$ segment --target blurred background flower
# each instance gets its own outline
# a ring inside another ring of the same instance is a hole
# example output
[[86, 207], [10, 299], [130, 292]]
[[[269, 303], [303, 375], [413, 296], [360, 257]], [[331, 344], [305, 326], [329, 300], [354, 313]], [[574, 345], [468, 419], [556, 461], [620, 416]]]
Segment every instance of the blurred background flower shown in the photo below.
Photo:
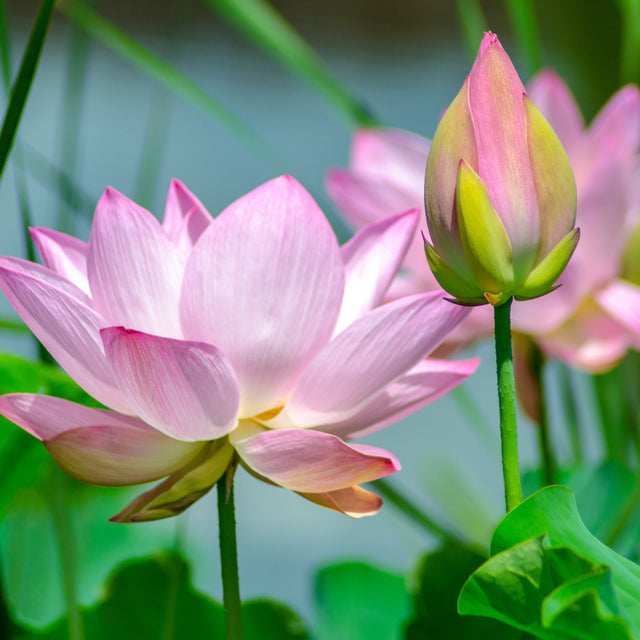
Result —
[[[167, 183], [173, 176], [186, 182], [210, 211], [218, 211], [255, 186], [279, 174], [290, 173], [309, 189], [325, 211], [331, 210], [322, 185], [327, 168], [346, 165], [352, 136], [358, 126], [381, 124], [432, 137], [443, 109], [455, 96], [477, 50], [484, 27], [498, 33], [525, 84], [543, 65], [555, 68], [571, 88], [587, 123], [620, 85], [640, 78], [636, 23], [626, 12], [634, 4], [615, 0], [553, 3], [482, 2], [486, 20], [474, 20], [474, 2], [352, 0], [315, 3], [204, 0], [144, 3], [95, 1], [61, 2], [54, 16], [17, 137], [17, 143], [0, 187], [0, 255], [27, 256], [19, 214], [29, 212], [35, 225], [52, 227], [87, 239], [95, 202], [109, 183], [159, 216]], [[311, 615], [309, 572], [336, 554], [372, 557], [404, 571], [433, 539], [401, 517], [388, 504], [377, 517], [356, 523], [300, 502], [293, 495], [251, 482], [251, 490], [239, 479], [237, 490], [241, 582], [244, 596], [271, 594]], [[491, 352], [482, 344], [473, 354], [487, 355], [460, 402], [447, 397], [367, 442], [392, 449], [404, 466], [398, 484], [455, 528], [484, 543], [502, 506]], [[176, 529], [175, 523], [153, 523], [139, 533], [103, 523], [123, 497], [79, 491], [75, 484], [62, 484], [76, 506], [65, 516], [77, 534], [78, 596], [83, 604], [96, 600], [105, 576], [124, 557], [174, 545], [175, 539], [192, 559], [195, 585], [219, 596], [213, 499], [205, 498]], [[57, 550], [48, 501], [35, 492], [20, 495], [21, 510], [12, 509], [0, 526], [0, 545], [7, 598], [20, 619], [44, 625], [64, 610]], [[6, 3], [10, 56], [1, 54], [6, 78], [15, 77], [39, 3], [28, 0]], [[36, 349], [26, 332], [0, 333], [1, 349], [34, 358]], [[583, 416], [587, 454], [595, 452], [599, 438], [589, 406]], [[525, 465], [538, 459], [534, 432], [522, 429], [522, 458]], [[269, 40], [258, 27], [281, 28], [280, 15], [297, 35]], [[570, 436], [560, 431], [554, 434], [559, 455], [571, 457]], [[21, 390], [38, 392], [43, 382], [25, 374]], [[352, 231], [335, 215], [334, 227], [343, 242]], [[475, 427], [464, 417], [469, 395], [478, 406], [471, 409]], [[2, 301], [2, 319], [14, 320], [9, 305]], [[531, 16], [519, 14], [518, 7], [536, 6]], [[3, 495], [13, 495], [16, 485], [4, 484]], [[20, 439], [15, 447], [23, 456], [29, 451]], [[573, 382], [583, 388], [588, 381], [578, 376]], [[551, 412], [561, 411], [552, 394]], [[271, 580], [286, 572], [287, 580]]]

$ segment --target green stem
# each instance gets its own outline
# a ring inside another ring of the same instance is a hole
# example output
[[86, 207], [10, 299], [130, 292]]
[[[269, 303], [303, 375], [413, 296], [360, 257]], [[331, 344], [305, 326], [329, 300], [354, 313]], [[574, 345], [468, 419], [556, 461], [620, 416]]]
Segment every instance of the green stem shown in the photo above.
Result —
[[506, 507], [507, 513], [522, 502], [522, 492], [519, 471], [517, 436], [516, 403], [514, 374], [511, 341], [510, 314], [511, 298], [505, 303], [494, 308], [495, 332], [495, 342], [499, 407], [503, 475], [505, 492]]
[[576, 399], [576, 394], [570, 370], [566, 365], [561, 365], [559, 370], [561, 393], [565, 414], [565, 421], [568, 429], [571, 448], [575, 463], [581, 463], [584, 459], [584, 454], [578, 418], [578, 405]]
[[[61, 113], [60, 130], [60, 165], [65, 173], [59, 176], [58, 185], [59, 195], [58, 230], [68, 234], [73, 233], [74, 229], [71, 205], [72, 195], [69, 190], [69, 181], [67, 176], [72, 177], [76, 174], [81, 126], [81, 116], [83, 96], [83, 89], [87, 73], [90, 40], [85, 31], [72, 24], [70, 28], [70, 33], [68, 47], [68, 58], [64, 86], [64, 102], [65, 106]], [[88, 4], [92, 5], [92, 0], [87, 0]]]
[[536, 378], [536, 382], [539, 393], [538, 395], [539, 401], [538, 413], [539, 417], [537, 428], [538, 432], [538, 438], [541, 460], [544, 476], [545, 485], [557, 484], [557, 465], [551, 441], [545, 389], [544, 378], [544, 374], [545, 360], [544, 355], [538, 347], [534, 344], [533, 348], [532, 361], [533, 372]]
[[538, 71], [542, 68], [542, 59], [540, 42], [535, 15], [534, 6], [532, 0], [505, 0], [506, 8], [509, 15], [512, 26], [523, 52], [524, 56], [529, 68], [529, 73], [534, 73]]
[[17, 77], [13, 87], [0, 133], [0, 175], [1, 177], [12, 147], [15, 136], [30, 89], [47, 33], [55, 5], [55, 0], [43, 0], [40, 6], [39, 11], [33, 26]]
[[242, 640], [243, 636], [242, 628], [241, 609], [237, 555], [236, 527], [233, 482], [233, 474], [236, 469], [230, 468], [217, 483], [218, 512], [221, 567], [226, 628], [226, 640]]
[[385, 479], [379, 479], [370, 483], [382, 494], [382, 496], [386, 499], [413, 522], [418, 524], [431, 534], [436, 536], [447, 542], [458, 543], [462, 542], [460, 536], [450, 531], [445, 527], [437, 522], [430, 516], [417, 506], [404, 494], [396, 488], [395, 488]]
[[456, 0], [457, 12], [468, 53], [471, 60], [475, 59], [482, 36], [484, 32], [488, 31], [487, 23], [481, 6], [478, 0]]
[[78, 606], [75, 578], [76, 574], [76, 556], [72, 529], [65, 499], [68, 479], [58, 468], [54, 466], [51, 480], [50, 503], [52, 517], [57, 540], [60, 561], [64, 595], [66, 603], [68, 636], [69, 640], [84, 640], [82, 620]]

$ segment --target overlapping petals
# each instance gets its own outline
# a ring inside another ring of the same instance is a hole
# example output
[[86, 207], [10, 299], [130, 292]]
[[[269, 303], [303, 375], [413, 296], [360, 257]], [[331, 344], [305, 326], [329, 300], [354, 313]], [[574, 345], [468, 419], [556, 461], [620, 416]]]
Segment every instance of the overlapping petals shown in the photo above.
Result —
[[[622, 291], [635, 293], [635, 286], [621, 280], [621, 264], [624, 245], [640, 210], [638, 160], [640, 141], [640, 95], [636, 86], [626, 86], [613, 96], [587, 128], [574, 98], [563, 80], [554, 71], [544, 70], [527, 83], [526, 92], [554, 130], [565, 148], [576, 179], [577, 197], [576, 225], [581, 231], [580, 242], [559, 281], [560, 287], [552, 293], [524, 304], [513, 304], [513, 328], [535, 341], [544, 352], [569, 364], [590, 371], [602, 371], [616, 363], [630, 346], [636, 347], [640, 338], [640, 328], [629, 310], [635, 306], [630, 302], [626, 307]], [[426, 166], [430, 141], [409, 132], [385, 129], [362, 129], [354, 135], [349, 168], [329, 171], [326, 183], [327, 191], [347, 220], [357, 229], [367, 222], [382, 220], [413, 207], [423, 210], [424, 179], [416, 174], [416, 166]], [[403, 265], [405, 272], [391, 286], [387, 295], [398, 296], [433, 290], [437, 286], [426, 266], [420, 243], [415, 241], [415, 253], [410, 249]], [[479, 308], [447, 338], [448, 345], [465, 344], [491, 333], [491, 318], [486, 309]], [[480, 133], [491, 130], [477, 126]]]
[[107, 485], [131, 485], [166, 478], [113, 517], [118, 523], [151, 520], [178, 514], [207, 492], [229, 467], [239, 462], [258, 478], [289, 489], [318, 504], [357, 517], [376, 512], [381, 499], [357, 486], [400, 469], [397, 460], [389, 452], [345, 442], [357, 434], [374, 431], [424, 406], [472, 373], [478, 362], [435, 361], [426, 358], [466, 316], [469, 310], [445, 302], [438, 291], [382, 304], [415, 233], [418, 211], [406, 211], [366, 227], [342, 248], [315, 202], [295, 180], [287, 176], [271, 181], [238, 200], [213, 219], [198, 200], [177, 180], [171, 183], [163, 223], [111, 188], [100, 200], [88, 244], [44, 228], [32, 230], [45, 267], [13, 258], [0, 258], [0, 285], [13, 306], [69, 375], [109, 409], [91, 409], [58, 399], [31, 395], [0, 397], [0, 412], [43, 441], [61, 467], [83, 481]]

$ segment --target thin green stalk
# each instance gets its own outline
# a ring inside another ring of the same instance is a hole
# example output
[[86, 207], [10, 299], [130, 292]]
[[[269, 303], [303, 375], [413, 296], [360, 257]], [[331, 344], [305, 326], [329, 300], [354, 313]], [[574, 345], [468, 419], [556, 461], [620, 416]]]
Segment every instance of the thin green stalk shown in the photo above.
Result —
[[64, 108], [61, 113], [60, 130], [60, 161], [66, 175], [61, 175], [58, 184], [59, 195], [58, 229], [64, 233], [73, 234], [73, 225], [72, 208], [70, 204], [72, 197], [69, 191], [69, 182], [65, 176], [75, 176], [77, 166], [78, 152], [81, 127], [80, 127], [83, 91], [89, 57], [89, 46], [90, 40], [86, 32], [75, 25], [71, 25], [68, 49], [68, 57], [64, 90]]
[[283, 163], [276, 151], [230, 110], [224, 107], [198, 85], [189, 79], [174, 67], [137, 42], [83, 3], [76, 0], [68, 0], [59, 7], [70, 19], [100, 42], [120, 55], [167, 89], [182, 97], [221, 122], [233, 133], [247, 144], [264, 159], [279, 166]]
[[632, 82], [638, 82], [640, 79], [640, 0], [619, 0], [618, 3], [620, 7], [621, 19], [620, 67], [620, 84]]
[[538, 71], [542, 68], [542, 57], [541, 52], [540, 39], [537, 27], [533, 2], [530, 0], [505, 0], [506, 9], [510, 17], [512, 27], [522, 49], [526, 63], [529, 68], [529, 72], [532, 74]]
[[42, 0], [22, 61], [11, 95], [0, 133], [0, 178], [1, 178], [10, 152], [35, 73], [51, 19], [55, 4], [55, 0]]
[[460, 544], [462, 541], [459, 535], [449, 530], [444, 526], [439, 523], [420, 508], [403, 493], [393, 486], [385, 479], [379, 479], [370, 483], [382, 494], [382, 496], [413, 522], [418, 524], [428, 532], [440, 538], [444, 541], [456, 543]]
[[226, 628], [226, 640], [241, 640], [243, 639], [237, 556], [236, 528], [234, 498], [233, 479], [234, 468], [230, 468], [217, 483], [218, 512], [221, 568]]
[[519, 471], [517, 436], [516, 401], [511, 336], [510, 316], [511, 298], [505, 303], [494, 308], [496, 361], [499, 405], [502, 460], [503, 475], [505, 492], [506, 510], [510, 511], [522, 502], [522, 492]]
[[317, 90], [319, 94], [335, 106], [350, 126], [372, 126], [378, 124], [375, 118], [361, 102], [352, 96], [346, 87], [329, 72], [315, 51], [309, 45], [267, 0], [200, 0], [214, 10], [249, 40]]
[[77, 562], [74, 541], [74, 535], [71, 525], [66, 500], [68, 478], [55, 465], [52, 470], [50, 493], [50, 506], [57, 542], [61, 566], [61, 574], [63, 590], [66, 603], [68, 636], [69, 640], [84, 640], [83, 626], [77, 599], [77, 586], [75, 581]]
[[469, 56], [471, 60], [475, 60], [483, 33], [489, 30], [483, 12], [482, 8], [478, 0], [456, 0], [457, 12]]
[[532, 363], [533, 373], [537, 383], [539, 402], [538, 412], [539, 418], [537, 426], [539, 447], [545, 485], [557, 484], [557, 464], [552, 445], [550, 433], [548, 412], [546, 398], [544, 378], [544, 374], [545, 360], [544, 355], [536, 345], [533, 346]]
[[623, 409], [619, 400], [620, 390], [617, 386], [614, 372], [601, 373], [592, 376], [600, 421], [600, 427], [605, 448], [608, 459], [617, 461], [623, 464], [627, 463], [626, 446], [624, 439], [625, 434]]
[[561, 365], [558, 372], [560, 380], [561, 395], [565, 414], [565, 421], [569, 434], [569, 438], [574, 462], [578, 463], [582, 463], [584, 459], [584, 453], [578, 417], [578, 407], [575, 388], [571, 376], [571, 370], [565, 365]]

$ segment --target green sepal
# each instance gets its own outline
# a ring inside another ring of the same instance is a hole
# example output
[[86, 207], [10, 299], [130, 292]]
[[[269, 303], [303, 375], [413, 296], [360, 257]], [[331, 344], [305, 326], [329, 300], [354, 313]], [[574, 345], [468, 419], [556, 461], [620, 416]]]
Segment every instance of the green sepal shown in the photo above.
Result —
[[222, 476], [232, 462], [235, 451], [225, 438], [211, 442], [207, 448], [188, 465], [171, 475], [158, 485], [137, 497], [121, 511], [108, 519], [117, 523], [153, 521], [178, 515], [207, 493]]
[[503, 223], [491, 203], [487, 189], [481, 178], [466, 161], [462, 160], [459, 165], [456, 188], [457, 217], [461, 240], [467, 264], [481, 291], [496, 295], [512, 290], [514, 282], [513, 258], [511, 242]]
[[483, 291], [474, 283], [470, 283], [453, 270], [442, 258], [431, 244], [425, 240], [424, 244], [426, 257], [434, 276], [442, 288], [455, 297], [456, 301], [469, 301], [460, 303], [469, 305], [482, 304], [486, 303], [483, 296]]
[[539, 297], [548, 293], [554, 289], [554, 283], [564, 270], [576, 247], [579, 237], [579, 229], [575, 228], [564, 237], [532, 271], [522, 283], [518, 285], [514, 293], [518, 300], [525, 300]]

